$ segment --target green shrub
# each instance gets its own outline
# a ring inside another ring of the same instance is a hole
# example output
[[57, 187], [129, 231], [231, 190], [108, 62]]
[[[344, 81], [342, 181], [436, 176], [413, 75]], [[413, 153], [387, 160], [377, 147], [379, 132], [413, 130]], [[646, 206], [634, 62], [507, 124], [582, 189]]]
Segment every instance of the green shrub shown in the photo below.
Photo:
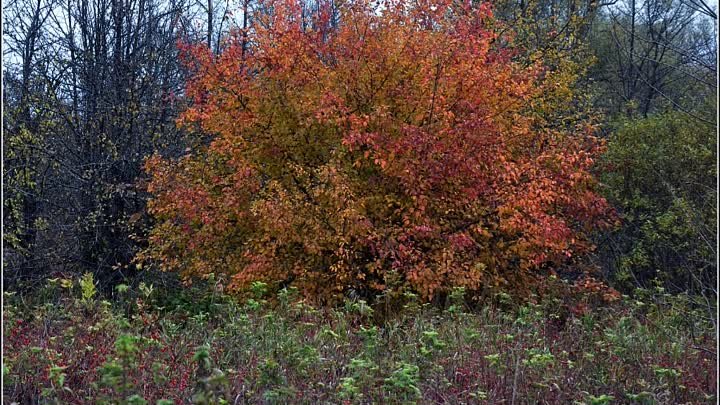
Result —
[[421, 396], [421, 391], [418, 387], [419, 375], [419, 367], [413, 364], [402, 363], [399, 368], [392, 372], [393, 373], [389, 377], [385, 379], [385, 385], [389, 391], [396, 394], [403, 399], [411, 401], [417, 399]]
[[619, 123], [609, 139], [607, 152], [604, 156], [604, 170], [602, 181], [606, 186], [606, 196], [619, 212], [622, 224], [618, 230], [600, 243], [599, 257], [605, 261], [613, 281], [619, 286], [629, 290], [635, 287], [650, 287], [655, 280], [671, 292], [711, 293], [716, 281], [715, 248], [716, 200], [716, 150], [715, 127], [696, 120], [682, 113], [666, 113], [649, 118]]

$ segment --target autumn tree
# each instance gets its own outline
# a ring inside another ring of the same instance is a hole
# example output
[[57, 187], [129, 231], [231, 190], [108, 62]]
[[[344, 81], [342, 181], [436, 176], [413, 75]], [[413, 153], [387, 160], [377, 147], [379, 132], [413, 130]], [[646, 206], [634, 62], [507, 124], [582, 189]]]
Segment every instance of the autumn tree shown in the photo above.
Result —
[[595, 137], [592, 119], [562, 120], [563, 100], [573, 100], [574, 74], [557, 75], [539, 60], [527, 63], [510, 30], [494, 18], [488, 3], [454, 2], [354, 1], [319, 7], [309, 25], [302, 4], [294, 0], [260, 2], [252, 30], [238, 30], [228, 37], [226, 49], [217, 56], [204, 45], [183, 46], [184, 57], [195, 74], [186, 89], [192, 104], [178, 122], [208, 137], [177, 160], [154, 155], [146, 161], [151, 199], [149, 209], [156, 222], [149, 235], [149, 246], [136, 260], [156, 264], [165, 270], [179, 271], [187, 280], [212, 274], [223, 276], [231, 289], [240, 291], [257, 279], [279, 287], [294, 284], [309, 297], [328, 302], [350, 291], [370, 297], [390, 287], [410, 288], [429, 300], [455, 286], [477, 293], [495, 289], [525, 292], [545, 269], [557, 266], [592, 248], [586, 234], [612, 221], [607, 202], [596, 194], [591, 168], [601, 145]]

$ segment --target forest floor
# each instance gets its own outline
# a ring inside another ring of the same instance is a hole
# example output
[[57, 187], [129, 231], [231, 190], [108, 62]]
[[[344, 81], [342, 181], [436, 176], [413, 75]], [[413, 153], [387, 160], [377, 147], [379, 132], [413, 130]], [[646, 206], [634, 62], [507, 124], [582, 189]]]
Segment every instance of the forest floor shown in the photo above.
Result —
[[379, 322], [372, 308], [362, 301], [349, 301], [336, 309], [317, 309], [301, 301], [292, 291], [284, 291], [270, 301], [260, 288], [254, 298], [241, 301], [199, 287], [171, 293], [147, 285], [118, 289], [110, 302], [99, 299], [93, 288], [68, 280], [54, 280], [45, 288], [29, 296], [6, 292], [3, 314], [4, 338], [3, 380], [4, 404], [299, 404], [688, 404], [715, 403], [717, 395], [715, 327], [690, 305], [687, 297], [645, 291], [593, 309], [563, 304], [562, 297], [547, 297], [517, 306], [501, 296], [493, 304], [471, 309], [457, 301], [441, 307], [420, 304], [407, 295], [403, 307], [392, 317]]

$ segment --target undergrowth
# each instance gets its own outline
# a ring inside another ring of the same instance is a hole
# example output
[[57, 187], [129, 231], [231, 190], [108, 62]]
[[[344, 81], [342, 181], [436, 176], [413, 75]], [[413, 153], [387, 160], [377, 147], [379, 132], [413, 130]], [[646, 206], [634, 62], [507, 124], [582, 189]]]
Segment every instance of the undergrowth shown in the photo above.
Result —
[[173, 293], [144, 284], [134, 288], [119, 286], [112, 302], [100, 299], [90, 277], [79, 280], [50, 280], [45, 288], [28, 297], [5, 292], [3, 383], [6, 404], [372, 404], [696, 404], [716, 402], [717, 384], [714, 328], [693, 309], [688, 297], [667, 295], [659, 291], [639, 291], [610, 305], [588, 308], [580, 303], [569, 305], [565, 297], [550, 294], [516, 306], [501, 294], [491, 303], [470, 310], [458, 289], [443, 308], [420, 303], [413, 294], [405, 294], [398, 314], [378, 322], [377, 309], [363, 301], [348, 301], [339, 308], [317, 309], [302, 301], [292, 289], [269, 298], [264, 284], [254, 284], [250, 297], [240, 302], [210, 288], [197, 287]]

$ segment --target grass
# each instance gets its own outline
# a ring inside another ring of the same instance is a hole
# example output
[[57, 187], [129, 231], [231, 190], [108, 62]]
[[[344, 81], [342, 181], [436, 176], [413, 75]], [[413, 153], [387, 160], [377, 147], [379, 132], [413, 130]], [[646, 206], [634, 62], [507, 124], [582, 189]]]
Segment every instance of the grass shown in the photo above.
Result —
[[306, 304], [291, 290], [270, 299], [259, 284], [252, 298], [241, 301], [200, 287], [172, 293], [147, 286], [118, 289], [112, 302], [99, 300], [91, 280], [78, 283], [68, 280], [53, 280], [42, 291], [26, 296], [5, 292], [3, 384], [5, 403], [34, 404], [365, 404], [693, 404], [715, 403], [717, 384], [714, 329], [690, 308], [687, 298], [651, 293], [587, 310], [558, 296], [547, 296], [533, 304], [513, 305], [504, 296], [478, 309], [468, 309], [458, 295], [443, 309], [419, 303], [411, 294], [405, 296], [402, 310], [379, 323], [372, 307], [362, 301], [347, 301], [342, 308], [318, 309]]

